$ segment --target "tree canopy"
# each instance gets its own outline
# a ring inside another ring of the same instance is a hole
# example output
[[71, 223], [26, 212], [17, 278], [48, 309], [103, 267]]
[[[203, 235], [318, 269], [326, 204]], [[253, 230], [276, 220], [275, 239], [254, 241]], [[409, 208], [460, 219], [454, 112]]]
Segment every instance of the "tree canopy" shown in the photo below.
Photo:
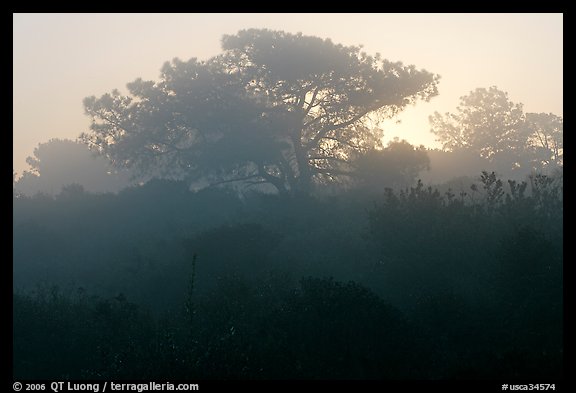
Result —
[[526, 132], [528, 136], [528, 141], [533, 151], [534, 156], [535, 166], [554, 165], [559, 166], [563, 165], [563, 118], [551, 113], [526, 113]]
[[563, 143], [563, 121], [561, 117], [551, 114], [524, 113], [522, 104], [511, 102], [507, 93], [494, 86], [487, 88], [478, 88], [462, 97], [456, 113], [446, 113], [442, 115], [436, 111], [429, 119], [432, 127], [431, 132], [437, 136], [437, 140], [442, 143], [443, 149], [449, 151], [466, 151], [508, 169], [540, 170], [547, 165], [562, 165]]
[[32, 156], [28, 157], [26, 161], [31, 167], [31, 171], [24, 171], [20, 178], [16, 180], [16, 174], [13, 175], [13, 186], [16, 192], [31, 196], [37, 193], [56, 194], [60, 192], [63, 187], [73, 184], [82, 186], [86, 191], [95, 192], [116, 192], [132, 183], [130, 173], [125, 170], [118, 170], [110, 166], [109, 162], [105, 159], [96, 155], [88, 149], [86, 145], [80, 142], [66, 139], [52, 139], [47, 142], [41, 143], [35, 148]]
[[468, 149], [481, 156], [492, 160], [504, 153], [510, 155], [512, 150], [519, 150], [525, 143], [525, 138], [519, 131], [524, 119], [522, 104], [516, 104], [510, 101], [507, 93], [500, 90], [493, 86], [488, 89], [484, 88], [478, 88], [466, 96], [462, 97], [456, 114], [447, 113], [443, 116], [437, 112], [429, 118], [432, 125], [432, 131], [447, 150]]
[[368, 151], [382, 148], [382, 131], [373, 125], [379, 119], [392, 117], [408, 105], [436, 96], [439, 76], [415, 67], [369, 55], [358, 46], [344, 46], [327, 39], [264, 29], [248, 29], [233, 35], [225, 35], [222, 40], [223, 53], [204, 61], [193, 58], [187, 61], [176, 59], [163, 65], [159, 82], [138, 80], [127, 84], [129, 95], [123, 95], [117, 90], [97, 98], [93, 96], [84, 100], [85, 111], [92, 119], [90, 131], [82, 134], [82, 140], [109, 157], [116, 166], [136, 168], [145, 175], [179, 178], [211, 185], [238, 182], [245, 185], [270, 184], [282, 193], [308, 193], [315, 184], [339, 181], [354, 174], [352, 163]]

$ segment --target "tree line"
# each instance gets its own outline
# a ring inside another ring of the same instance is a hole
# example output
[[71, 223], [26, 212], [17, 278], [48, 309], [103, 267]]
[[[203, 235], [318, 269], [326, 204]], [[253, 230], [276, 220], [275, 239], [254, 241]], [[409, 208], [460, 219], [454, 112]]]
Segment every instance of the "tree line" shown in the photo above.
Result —
[[[379, 54], [369, 55], [359, 46], [344, 46], [327, 39], [264, 29], [248, 29], [222, 38], [223, 53], [203, 61], [193, 58], [187, 61], [175, 59], [163, 65], [159, 81], [135, 80], [127, 85], [128, 96], [115, 90], [100, 97], [87, 97], [84, 101], [85, 112], [92, 119], [90, 130], [81, 134], [78, 140], [107, 159], [114, 169], [106, 172], [130, 174], [140, 182], [155, 178], [184, 179], [195, 188], [222, 185], [291, 194], [301, 193], [308, 194], [322, 187], [347, 187], [370, 180], [377, 181], [374, 172], [385, 172], [391, 164], [382, 142], [383, 130], [378, 127], [378, 121], [395, 116], [407, 106], [432, 99], [438, 94], [439, 75], [384, 59]], [[563, 118], [550, 113], [523, 113], [522, 104], [510, 102], [507, 93], [493, 87], [479, 88], [462, 97], [456, 112], [430, 115], [431, 130], [445, 151], [480, 158], [502, 170], [527, 174], [533, 171], [545, 171], [563, 164]], [[20, 182], [21, 189], [32, 189], [28, 184], [40, 183], [38, 167], [48, 144], [41, 144], [28, 161], [32, 168]], [[426, 168], [426, 160], [420, 158], [408, 171]], [[119, 186], [108, 186], [109, 190], [117, 191]]]

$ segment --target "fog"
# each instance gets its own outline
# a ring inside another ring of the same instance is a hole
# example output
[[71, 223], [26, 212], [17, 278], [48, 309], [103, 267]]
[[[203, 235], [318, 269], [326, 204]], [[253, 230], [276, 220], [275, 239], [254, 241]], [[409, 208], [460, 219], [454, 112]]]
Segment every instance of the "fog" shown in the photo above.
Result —
[[25, 160], [39, 144], [54, 138], [73, 140], [91, 125], [82, 108], [82, 98], [93, 94], [99, 96], [116, 88], [126, 94], [126, 83], [140, 77], [146, 80], [157, 80], [162, 63], [177, 57], [186, 60], [193, 56], [203, 61], [221, 52], [220, 41], [223, 34], [234, 34], [239, 30], [252, 27], [266, 28], [327, 38], [344, 45], [362, 45], [369, 54], [381, 53], [387, 59], [416, 65], [441, 75], [440, 94], [433, 100], [405, 108], [396, 118], [382, 121], [385, 143], [397, 136], [416, 145], [438, 148], [434, 135], [429, 132], [428, 116], [435, 111], [442, 113], [455, 110], [461, 96], [478, 87], [496, 86], [509, 93], [512, 101], [524, 103], [526, 112], [563, 114], [563, 15], [559, 13], [403, 13], [302, 13], [298, 14], [268, 13], [213, 14], [181, 13], [176, 14], [138, 13], [109, 14], [102, 13], [13, 14], [13, 166], [18, 175], [29, 168]]
[[126, 91], [87, 92], [82, 104], [89, 126], [73, 138], [54, 138], [39, 144], [27, 161], [31, 168], [13, 180], [13, 379], [88, 380], [404, 380], [462, 380], [559, 381], [563, 375], [563, 114], [530, 110], [497, 85], [489, 84], [462, 91], [459, 102], [445, 112], [429, 111], [426, 121], [439, 147], [432, 148], [397, 137], [385, 141], [383, 123], [440, 97], [443, 76], [421, 65], [402, 62], [327, 38], [272, 29], [248, 28], [222, 35], [220, 52], [208, 58], [167, 59], [156, 78], [126, 80]]

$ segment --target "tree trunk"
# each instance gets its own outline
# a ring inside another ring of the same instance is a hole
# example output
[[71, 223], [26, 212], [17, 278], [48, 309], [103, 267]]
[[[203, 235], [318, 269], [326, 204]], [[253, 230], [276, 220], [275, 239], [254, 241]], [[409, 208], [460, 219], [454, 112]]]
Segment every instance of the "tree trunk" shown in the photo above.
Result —
[[301, 194], [308, 195], [311, 190], [311, 179], [312, 175], [310, 170], [308, 156], [307, 152], [303, 147], [301, 141], [300, 134], [299, 132], [292, 136], [292, 141], [294, 146], [294, 150], [297, 164], [298, 174], [296, 178], [295, 187], [296, 188], [291, 191], [296, 194]]
[[260, 176], [275, 187], [278, 190], [279, 194], [284, 195], [288, 193], [288, 190], [286, 186], [285, 182], [282, 178], [278, 178], [274, 176], [267, 173], [262, 163], [258, 163], [258, 171]]

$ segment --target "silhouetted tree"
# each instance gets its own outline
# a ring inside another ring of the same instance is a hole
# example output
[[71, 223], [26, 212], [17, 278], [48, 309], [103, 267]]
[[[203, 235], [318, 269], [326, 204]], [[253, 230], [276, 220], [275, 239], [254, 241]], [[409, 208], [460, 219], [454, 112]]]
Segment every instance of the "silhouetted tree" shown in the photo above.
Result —
[[64, 139], [52, 139], [47, 142], [39, 144], [34, 150], [33, 156], [28, 157], [26, 161], [31, 167], [31, 171], [25, 171], [19, 179], [13, 184], [16, 191], [27, 195], [31, 195], [41, 192], [52, 194], [58, 194], [65, 185], [76, 184], [82, 186], [86, 191], [95, 192], [116, 192], [130, 184], [130, 174], [125, 170], [119, 171], [111, 166], [105, 158], [99, 157], [84, 144], [80, 142]]
[[561, 166], [563, 162], [563, 118], [553, 114], [537, 113], [524, 114], [522, 104], [516, 104], [510, 101], [507, 94], [493, 86], [488, 89], [480, 88], [473, 91], [467, 96], [461, 97], [461, 102], [456, 114], [448, 113], [442, 115], [437, 112], [430, 118], [431, 130], [442, 144], [444, 150], [453, 152], [464, 151], [483, 158], [498, 166], [499, 172], [516, 171], [521, 170], [526, 174], [534, 170], [540, 171], [547, 166]]
[[525, 130], [528, 136], [528, 142], [533, 151], [534, 158], [533, 163], [534, 169], [541, 169], [545, 167], [557, 167], [563, 165], [563, 118], [550, 113], [526, 113]]
[[521, 157], [527, 144], [527, 136], [522, 130], [524, 122], [524, 115], [522, 109], [522, 104], [516, 104], [510, 101], [507, 93], [500, 90], [493, 86], [488, 89], [478, 88], [466, 96], [461, 97], [461, 101], [456, 113], [447, 113], [443, 115], [437, 112], [430, 116], [431, 130], [442, 144], [444, 149], [449, 151], [462, 150], [467, 150], [490, 161], [504, 163], [506, 167], [513, 168], [520, 165]]
[[128, 85], [129, 95], [124, 97], [116, 90], [99, 98], [93, 96], [84, 100], [86, 112], [92, 119], [91, 131], [82, 135], [83, 140], [108, 155], [116, 165], [138, 168], [142, 173], [181, 178], [213, 185], [241, 181], [249, 185], [265, 183], [274, 186], [279, 192], [308, 193], [314, 184], [333, 181], [352, 174], [351, 164], [357, 157], [381, 144], [382, 130], [371, 126], [368, 120], [391, 117], [419, 99], [427, 100], [436, 95], [439, 77], [426, 71], [381, 59], [380, 55], [370, 56], [359, 47], [338, 45], [327, 39], [264, 29], [248, 29], [233, 35], [225, 35], [222, 41], [223, 53], [203, 62], [193, 58], [186, 62], [176, 59], [163, 65], [160, 82], [136, 80]]

